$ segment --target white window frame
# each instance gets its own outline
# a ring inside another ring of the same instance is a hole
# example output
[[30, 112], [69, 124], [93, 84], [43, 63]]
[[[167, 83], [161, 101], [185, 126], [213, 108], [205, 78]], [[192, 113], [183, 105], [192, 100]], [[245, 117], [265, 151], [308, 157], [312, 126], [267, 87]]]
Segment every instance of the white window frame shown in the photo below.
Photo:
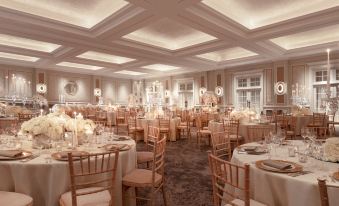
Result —
[[[253, 90], [259, 90], [260, 92], [260, 104], [258, 109], [261, 110], [263, 109], [263, 86], [264, 82], [263, 75], [263, 71], [261, 70], [255, 70], [257, 71], [242, 73], [236, 73], [234, 76], [234, 89], [235, 87], [233, 94], [234, 104], [235, 108], [241, 109], [240, 108], [238, 98], [238, 91], [244, 90], [248, 91]], [[258, 86], [250, 86], [251, 81], [250, 83], [251, 78], [255, 78], [253, 77], [259, 77], [260, 79], [260, 85]], [[247, 86], [245, 87], [239, 87], [238, 84], [238, 79], [243, 79], [241, 78], [246, 78], [247, 80]], [[251, 102], [251, 96], [249, 91], [247, 94], [247, 100], [250, 100]], [[252, 102], [251, 104], [251, 108], [253, 108]]]

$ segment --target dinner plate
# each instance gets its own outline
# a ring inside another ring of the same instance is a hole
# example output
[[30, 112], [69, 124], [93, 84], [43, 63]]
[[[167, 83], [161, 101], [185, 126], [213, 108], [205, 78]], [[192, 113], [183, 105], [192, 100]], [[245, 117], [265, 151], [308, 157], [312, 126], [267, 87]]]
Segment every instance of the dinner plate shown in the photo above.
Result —
[[[68, 153], [71, 152], [74, 154], [72, 155], [78, 155], [78, 157], [73, 157], [73, 160], [80, 160], [80, 156], [83, 155], [87, 155], [90, 153], [83, 151], [61, 151], [63, 152], [58, 152], [51, 154], [51, 157], [56, 160], [63, 161], [68, 161]], [[82, 157], [84, 158], [87, 156]]]
[[18, 160], [27, 158], [33, 155], [33, 153], [29, 151], [25, 151], [23, 149], [21, 155], [19, 155], [15, 157], [8, 157], [0, 156], [0, 160]]
[[257, 168], [267, 171], [279, 173], [290, 173], [301, 172], [303, 168], [302, 166], [296, 163], [288, 161], [280, 160], [272, 160], [270, 161], [275, 161], [279, 163], [279, 162], [283, 163], [287, 163], [291, 165], [291, 168], [285, 169], [280, 169], [269, 166], [264, 164], [265, 161], [268, 161], [266, 160], [260, 160], [255, 162]]
[[107, 151], [112, 151], [118, 149], [120, 151], [126, 151], [130, 149], [131, 147], [130, 145], [126, 144], [106, 144], [108, 145], [104, 145], [103, 148]]

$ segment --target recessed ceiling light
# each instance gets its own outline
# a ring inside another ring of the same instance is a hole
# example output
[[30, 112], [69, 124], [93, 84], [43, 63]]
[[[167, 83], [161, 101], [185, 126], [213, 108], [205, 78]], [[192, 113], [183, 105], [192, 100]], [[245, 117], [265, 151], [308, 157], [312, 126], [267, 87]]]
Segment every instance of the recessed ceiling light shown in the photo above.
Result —
[[111, 63], [117, 64], [121, 64], [125, 63], [136, 60], [134, 59], [133, 59], [125, 57], [118, 56], [109, 54], [97, 52], [91, 51], [89, 51], [77, 56], [78, 58], [82, 58], [87, 59], [94, 60]]
[[69, 62], [62, 62], [55, 65], [61, 66], [70, 67], [85, 69], [92, 70], [98, 70], [103, 68], [104, 67], [100, 67], [91, 65], [81, 64]]
[[138, 72], [126, 70], [120, 70], [122, 71], [118, 71], [114, 73], [123, 74], [136, 76], [139, 75], [144, 75], [148, 73], [146, 73]]
[[212, 52], [207, 53], [198, 55], [196, 56], [198, 57], [214, 61], [218, 62], [235, 59], [243, 58], [257, 55], [257, 54], [248, 50], [244, 49], [240, 47], [233, 47], [235, 48], [231, 48], [218, 51]]
[[17, 47], [21, 48], [34, 50], [44, 52], [51, 52], [55, 50], [61, 46], [56, 44], [40, 41], [30, 39], [19, 37], [9, 35], [5, 34], [0, 34], [0, 45], [10, 46], [13, 47]]
[[167, 65], [161, 64], [153, 64], [151, 65], [150, 65], [142, 67], [143, 68], [155, 70], [160, 71], [169, 71], [179, 69], [179, 67]]
[[0, 52], [0, 58], [4, 58], [13, 59], [27, 61], [34, 62], [40, 59], [36, 57], [34, 57], [28, 56], [15, 54], [9, 53]]

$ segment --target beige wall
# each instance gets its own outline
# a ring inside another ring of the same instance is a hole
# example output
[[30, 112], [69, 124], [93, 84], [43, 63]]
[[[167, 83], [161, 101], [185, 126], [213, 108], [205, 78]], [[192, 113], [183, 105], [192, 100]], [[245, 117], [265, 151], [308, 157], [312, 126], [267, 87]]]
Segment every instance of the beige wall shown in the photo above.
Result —
[[[95, 80], [98, 79], [102, 90], [102, 96], [111, 103], [127, 104], [128, 96], [132, 91], [131, 86], [131, 80], [125, 79], [112, 78], [81, 74], [63, 72], [59, 72], [51, 70], [47, 70], [10, 66], [4, 65], [0, 65], [0, 96], [6, 96], [6, 90], [11, 90], [6, 88], [5, 81], [5, 77], [6, 75], [10, 77], [14, 73], [17, 77], [21, 77], [31, 82], [31, 87], [27, 93], [30, 96], [35, 93], [36, 89], [35, 89], [39, 73], [44, 73], [44, 83], [47, 84], [47, 89], [46, 98], [51, 102], [58, 102], [59, 98], [59, 94], [64, 94], [67, 102], [77, 102], [96, 103], [96, 99], [94, 96]], [[75, 81], [78, 85], [78, 91], [75, 96], [68, 95], [64, 91], [64, 86], [70, 81]], [[13, 87], [10, 80], [8, 83], [10, 89]], [[20, 85], [17, 83], [17, 94], [19, 91]]]

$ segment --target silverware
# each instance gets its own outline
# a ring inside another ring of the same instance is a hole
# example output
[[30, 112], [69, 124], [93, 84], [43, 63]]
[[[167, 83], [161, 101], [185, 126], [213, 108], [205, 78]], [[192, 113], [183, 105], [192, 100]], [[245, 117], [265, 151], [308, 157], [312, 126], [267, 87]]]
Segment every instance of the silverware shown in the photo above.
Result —
[[24, 163], [32, 160], [40, 156], [39, 154], [35, 154], [37, 155], [33, 155], [25, 159], [19, 160]]

